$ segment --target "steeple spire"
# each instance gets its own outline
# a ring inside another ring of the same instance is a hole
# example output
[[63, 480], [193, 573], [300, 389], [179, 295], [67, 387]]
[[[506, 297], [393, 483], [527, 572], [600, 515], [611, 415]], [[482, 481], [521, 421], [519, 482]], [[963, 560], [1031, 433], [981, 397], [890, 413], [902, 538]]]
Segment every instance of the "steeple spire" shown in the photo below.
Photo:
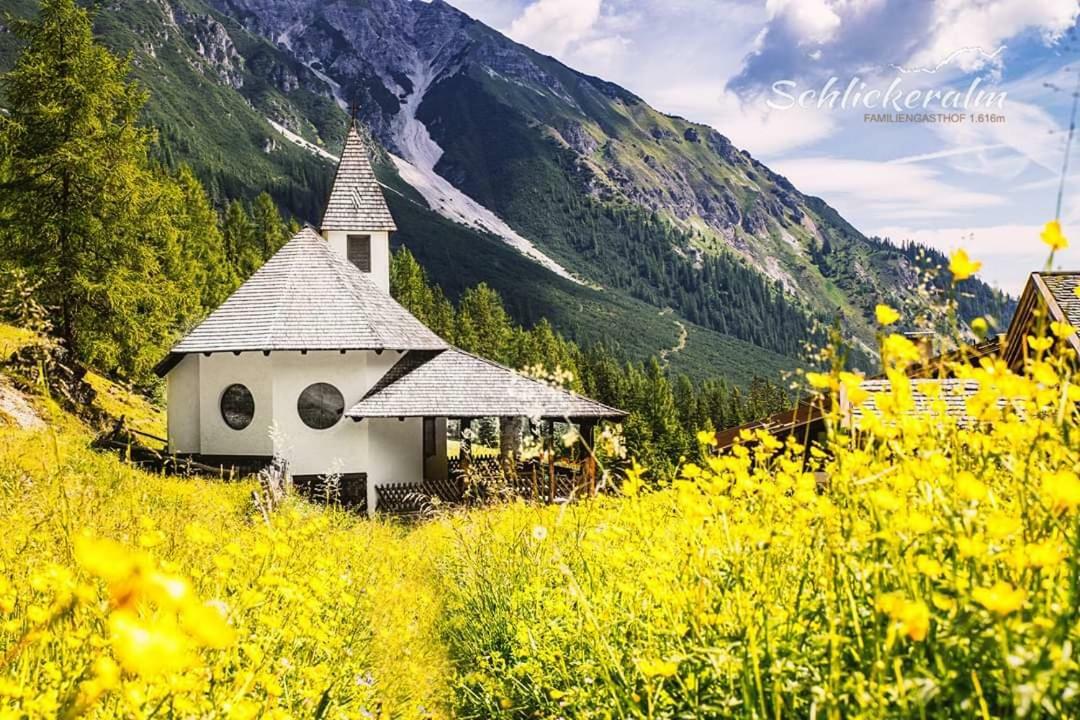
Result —
[[371, 165], [368, 149], [358, 128], [354, 106], [352, 119], [320, 228], [320, 232], [333, 251], [350, 262], [385, 291], [389, 292], [389, 235], [397, 229]]
[[343, 231], [356, 233], [389, 232], [397, 231], [370, 162], [368, 149], [358, 129], [354, 113], [320, 228], [324, 235], [330, 231]]

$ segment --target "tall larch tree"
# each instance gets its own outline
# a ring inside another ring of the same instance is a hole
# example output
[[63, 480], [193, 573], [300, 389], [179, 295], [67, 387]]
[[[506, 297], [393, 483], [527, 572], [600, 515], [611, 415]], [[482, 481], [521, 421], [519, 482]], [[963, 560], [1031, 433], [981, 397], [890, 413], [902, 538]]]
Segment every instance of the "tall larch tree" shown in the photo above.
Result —
[[39, 300], [56, 310], [56, 331], [78, 355], [107, 369], [130, 373], [139, 372], [173, 331], [170, 314], [181, 291], [162, 268], [177, 261], [176, 237], [165, 216], [161, 174], [147, 158], [154, 133], [138, 123], [147, 95], [128, 79], [129, 61], [115, 56], [94, 40], [90, 14], [71, 0], [42, 0], [37, 19], [12, 24], [24, 47], [12, 70], [0, 80], [9, 113], [0, 116], [0, 145], [4, 146], [6, 173], [0, 192], [0, 251], [40, 282]]
[[269, 194], [264, 191], [257, 196], [252, 207], [252, 220], [254, 227], [254, 236], [255, 244], [264, 262], [280, 249], [288, 239], [288, 228], [282, 219], [277, 206]]

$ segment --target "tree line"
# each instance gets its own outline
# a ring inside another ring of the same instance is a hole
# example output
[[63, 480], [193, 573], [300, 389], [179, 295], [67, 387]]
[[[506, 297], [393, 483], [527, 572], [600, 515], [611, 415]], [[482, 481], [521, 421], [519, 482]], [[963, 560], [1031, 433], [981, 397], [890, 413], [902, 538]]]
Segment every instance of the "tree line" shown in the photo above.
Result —
[[391, 264], [391, 292], [397, 300], [436, 333], [460, 348], [517, 369], [541, 367], [551, 374], [567, 378], [569, 388], [629, 413], [623, 429], [629, 454], [652, 467], [668, 468], [681, 457], [692, 457], [698, 450], [696, 435], [699, 431], [728, 428], [784, 410], [790, 401], [783, 389], [765, 379], [756, 377], [746, 390], [729, 384], [723, 378], [712, 378], [696, 383], [685, 373], [672, 377], [655, 356], [644, 362], [627, 362], [617, 351], [600, 344], [584, 349], [561, 335], [544, 319], [528, 329], [513, 322], [498, 293], [483, 283], [465, 290], [455, 306], [429, 277], [405, 246], [395, 251]]

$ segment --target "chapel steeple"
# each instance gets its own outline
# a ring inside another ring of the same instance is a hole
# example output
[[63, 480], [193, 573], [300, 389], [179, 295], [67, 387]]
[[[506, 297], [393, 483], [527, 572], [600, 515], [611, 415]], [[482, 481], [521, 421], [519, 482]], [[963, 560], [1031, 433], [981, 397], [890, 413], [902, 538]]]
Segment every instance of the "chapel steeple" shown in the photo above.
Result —
[[397, 229], [371, 165], [369, 150], [354, 121], [350, 125], [320, 228], [320, 232], [332, 248], [371, 276], [372, 280], [385, 290], [389, 290], [389, 234]]

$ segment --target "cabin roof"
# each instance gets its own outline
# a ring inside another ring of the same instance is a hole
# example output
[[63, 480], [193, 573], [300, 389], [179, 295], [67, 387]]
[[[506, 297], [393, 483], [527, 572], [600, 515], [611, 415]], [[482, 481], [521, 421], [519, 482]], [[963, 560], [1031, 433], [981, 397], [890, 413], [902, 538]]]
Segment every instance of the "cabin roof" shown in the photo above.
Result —
[[154, 370], [162, 377], [187, 354], [219, 352], [325, 350], [441, 350], [449, 346], [425, 326], [362, 272], [331, 249], [325, 240], [308, 227], [298, 233], [207, 318], [178, 343]]
[[[966, 418], [966, 401], [977, 389], [972, 381], [956, 380], [951, 377], [952, 365], [964, 363], [976, 366], [982, 358], [1000, 355], [1000, 338], [994, 337], [975, 344], [958, 347], [908, 367], [906, 373], [913, 381], [916, 406], [921, 413], [930, 407], [931, 398], [917, 388], [920, 382], [942, 382], [945, 392], [941, 395], [946, 404], [946, 414]], [[796, 407], [734, 427], [716, 432], [717, 446], [721, 449], [729, 448], [738, 441], [743, 431], [765, 429], [775, 436], [784, 437], [796, 432], [803, 433], [803, 440], [813, 434], [809, 426], [822, 422], [831, 405], [829, 396], [814, 394], [801, 400]], [[881, 375], [863, 380], [860, 386], [871, 394], [865, 406], [866, 411], [877, 412], [876, 401], [878, 394], [891, 391], [891, 384]], [[853, 407], [853, 416], [861, 415], [863, 411]]]
[[[1056, 271], [1031, 273], [1022, 293], [1006, 336], [1005, 360], [1014, 368], [1021, 367], [1027, 352], [1027, 337], [1037, 330], [1036, 322], [1040, 312], [1047, 312], [1046, 322], [1055, 321], [1068, 323], [1080, 332], [1080, 298], [1075, 293], [1080, 284], [1080, 272]], [[1080, 337], [1075, 332], [1067, 338], [1073, 349], [1080, 353]]]
[[785, 437], [796, 432], [811, 433], [810, 426], [823, 421], [825, 414], [832, 402], [825, 396], [813, 395], [799, 401], [795, 408], [779, 412], [767, 417], [756, 420], [734, 427], [724, 429], [716, 433], [717, 448], [722, 450], [734, 446], [744, 431], [751, 432], [762, 428], [777, 437]]
[[346, 415], [356, 419], [386, 417], [447, 417], [458, 418], [512, 416], [559, 419], [614, 419], [626, 416], [624, 412], [574, 393], [527, 377], [496, 363], [454, 348], [442, 352], [416, 351], [407, 353]]
[[321, 225], [321, 231], [337, 230], [354, 231], [395, 231], [396, 227], [371, 165], [368, 150], [354, 123], [348, 130], [345, 144], [337, 169]]

